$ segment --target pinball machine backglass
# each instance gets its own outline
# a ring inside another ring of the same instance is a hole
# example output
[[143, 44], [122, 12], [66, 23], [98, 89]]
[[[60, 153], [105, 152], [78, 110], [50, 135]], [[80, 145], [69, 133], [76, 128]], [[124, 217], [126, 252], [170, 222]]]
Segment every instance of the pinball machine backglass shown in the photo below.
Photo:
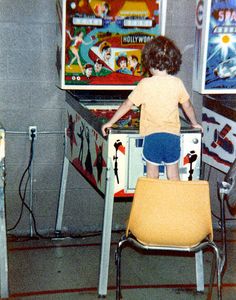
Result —
[[69, 90], [84, 89], [130, 89], [138, 83], [143, 75], [143, 71], [141, 63], [141, 49], [147, 41], [160, 34], [164, 34], [165, 22], [166, 0], [119, 0], [102, 1], [100, 0], [62, 0], [57, 2], [57, 12], [59, 19], [57, 54], [57, 63], [59, 78], [59, 86], [63, 89]]
[[194, 54], [193, 77], [193, 89], [202, 94], [236, 94], [236, 34], [236, 0], [196, 0], [195, 27], [195, 41]]

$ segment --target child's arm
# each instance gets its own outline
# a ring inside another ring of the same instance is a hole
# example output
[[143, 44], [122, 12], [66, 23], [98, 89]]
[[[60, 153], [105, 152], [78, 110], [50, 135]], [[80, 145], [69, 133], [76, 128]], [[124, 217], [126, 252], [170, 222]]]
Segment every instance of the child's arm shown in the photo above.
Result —
[[185, 113], [189, 119], [191, 123], [192, 127], [201, 129], [202, 130], [203, 130], [202, 126], [198, 123], [196, 117], [194, 109], [192, 104], [189, 99], [188, 101], [187, 101], [183, 103], [182, 102], [182, 107]]
[[128, 99], [122, 103], [113, 116], [108, 122], [103, 125], [101, 129], [102, 131], [103, 136], [106, 136], [107, 134], [107, 129], [111, 128], [114, 123], [115, 123], [131, 109], [133, 105], [133, 102]]

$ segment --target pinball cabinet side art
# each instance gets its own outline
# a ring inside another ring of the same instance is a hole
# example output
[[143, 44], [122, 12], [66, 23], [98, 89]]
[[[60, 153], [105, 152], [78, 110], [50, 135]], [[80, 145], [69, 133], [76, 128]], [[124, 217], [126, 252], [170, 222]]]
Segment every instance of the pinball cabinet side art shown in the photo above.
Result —
[[59, 78], [59, 84], [60, 88], [68, 90], [96, 89], [126, 89], [130, 90], [134, 86], [140, 81], [143, 75], [143, 71], [141, 63], [141, 50], [146, 42], [157, 35], [164, 34], [166, 13], [166, 0], [118, 0], [104, 1], [100, 0], [57, 0], [56, 7], [59, 21], [57, 33], [58, 38], [57, 47], [57, 66]]
[[202, 147], [202, 158], [203, 162], [208, 164], [221, 171], [227, 173], [230, 167], [234, 161], [236, 157], [236, 96], [228, 95], [218, 95], [210, 96], [208, 95], [204, 97], [203, 104], [202, 124], [203, 124], [204, 131]]

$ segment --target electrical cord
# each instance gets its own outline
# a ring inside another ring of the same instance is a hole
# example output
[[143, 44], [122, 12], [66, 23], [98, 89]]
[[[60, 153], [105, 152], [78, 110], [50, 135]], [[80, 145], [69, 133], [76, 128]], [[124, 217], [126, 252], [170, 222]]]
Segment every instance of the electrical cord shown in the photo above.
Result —
[[[30, 168], [32, 164], [33, 160], [34, 152], [34, 144], [35, 136], [32, 132], [31, 136], [31, 140], [30, 155], [28, 164], [21, 178], [19, 185], [18, 191], [21, 201], [21, 210], [18, 219], [15, 224], [15, 225], [10, 228], [7, 230], [8, 232], [13, 230], [17, 227], [21, 220], [23, 213], [23, 208], [25, 207], [28, 211], [30, 214], [32, 218], [34, 230], [36, 235], [41, 238], [48, 238], [40, 235], [37, 229], [36, 220], [32, 210], [31, 209], [25, 201], [26, 192], [30, 177], [31, 177]], [[22, 195], [22, 184], [27, 173], [28, 175], [28, 177], [27, 177], [23, 193]]]
[[[29, 180], [30, 177], [28, 175], [28, 178], [27, 178], [24, 190], [24, 194], [22, 197], [22, 195], [20, 196], [21, 202], [21, 209], [18, 219], [14, 225], [15, 226], [10, 227], [12, 228], [7, 229], [8, 232], [14, 230], [18, 225], [19, 224], [23, 214], [24, 203], [25, 203], [24, 201], [27, 188], [27, 187]], [[21, 179], [21, 183], [23, 180], [24, 176], [25, 173], [24, 173]], [[19, 186], [19, 191], [18, 191], [20, 194], [20, 188], [21, 184]]]
[[[94, 231], [92, 232], [84, 232], [79, 234], [73, 235], [74, 234], [70, 235], [57, 236], [43, 237], [44, 239], [55, 240], [60, 240], [69, 239], [73, 240], [80, 239], [85, 239], [94, 237], [103, 235], [102, 234], [102, 231]], [[9, 235], [9, 242], [16, 242], [29, 241], [35, 239], [35, 237], [21, 236]], [[125, 232], [125, 229], [115, 229], [117, 230], [112, 230], [112, 234], [120, 234]]]
[[[25, 197], [28, 184], [30, 177], [29, 169], [30, 169], [32, 163], [33, 157], [33, 149], [34, 137], [31, 142], [30, 155], [29, 162], [20, 180], [19, 187], [18, 186], [18, 191], [21, 201], [21, 210], [18, 219], [15, 224], [15, 225], [8, 229], [7, 231], [11, 231], [15, 229], [17, 227], [21, 220], [23, 213], [23, 208], [28, 206], [25, 202]], [[28, 173], [28, 176], [25, 184], [23, 196], [21, 190], [21, 189], [23, 182], [24, 178], [27, 173]]]
[[[86, 238], [98, 236], [102, 235], [102, 231], [93, 231], [95, 232], [83, 233], [75, 235], [67, 235], [62, 238], [65, 238], [77, 239], [80, 238]], [[112, 233], [120, 233], [125, 232], [125, 229], [115, 229], [117, 230], [112, 230]]]

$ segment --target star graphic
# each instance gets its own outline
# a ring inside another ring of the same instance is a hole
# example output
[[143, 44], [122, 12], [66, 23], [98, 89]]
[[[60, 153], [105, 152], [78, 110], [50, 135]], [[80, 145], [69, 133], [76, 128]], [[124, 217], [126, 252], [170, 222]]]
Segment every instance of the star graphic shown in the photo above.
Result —
[[97, 156], [95, 161], [93, 165], [94, 166], [97, 168], [97, 181], [100, 182], [101, 182], [101, 178], [102, 172], [104, 167], [106, 167], [106, 162], [103, 157], [103, 144], [99, 146], [98, 146], [96, 142], [95, 141], [96, 150], [96, 154]]
[[76, 146], [77, 144], [74, 131], [75, 125], [75, 121], [73, 121], [73, 117], [68, 112], [68, 121], [67, 136], [68, 136], [70, 140], [71, 152], [71, 156], [73, 152], [73, 147], [74, 143]]

